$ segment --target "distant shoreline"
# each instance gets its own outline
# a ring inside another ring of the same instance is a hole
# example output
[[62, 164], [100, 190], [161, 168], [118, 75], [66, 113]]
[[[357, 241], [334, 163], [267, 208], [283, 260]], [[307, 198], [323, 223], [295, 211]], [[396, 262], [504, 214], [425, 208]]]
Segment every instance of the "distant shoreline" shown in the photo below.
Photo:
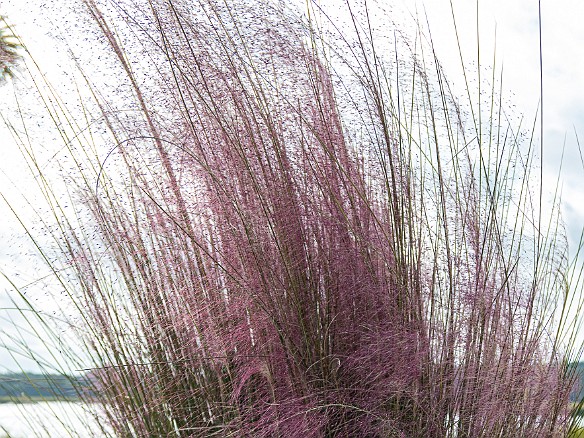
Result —
[[0, 404], [5, 404], [9, 403], [18, 404], [28, 404], [46, 402], [82, 402], [81, 398], [74, 396], [29, 396], [25, 395], [16, 397], [12, 396], [0, 396]]

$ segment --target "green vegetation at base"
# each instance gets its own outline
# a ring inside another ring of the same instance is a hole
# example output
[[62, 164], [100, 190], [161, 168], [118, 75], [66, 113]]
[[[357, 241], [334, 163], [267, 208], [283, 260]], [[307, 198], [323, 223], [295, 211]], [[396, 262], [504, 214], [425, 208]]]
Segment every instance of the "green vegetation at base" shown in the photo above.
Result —
[[568, 434], [568, 438], [584, 438], [584, 428], [579, 428], [575, 430], [574, 430]]

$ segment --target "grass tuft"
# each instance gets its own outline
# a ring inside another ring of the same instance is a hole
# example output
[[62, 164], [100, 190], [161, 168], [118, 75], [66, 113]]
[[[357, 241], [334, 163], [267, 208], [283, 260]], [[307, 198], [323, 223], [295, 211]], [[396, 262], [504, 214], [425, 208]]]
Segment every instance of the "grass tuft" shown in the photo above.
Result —
[[[573, 322], [580, 313], [580, 265], [570, 260], [556, 198], [548, 215], [541, 215], [545, 205], [534, 184], [536, 137], [508, 118], [497, 83], [479, 78], [479, 98], [462, 101], [453, 94], [422, 26], [407, 40], [378, 3], [350, 2], [340, 10], [309, 2], [303, 15], [269, 1], [170, 0], [133, 2], [82, 0], [87, 35], [103, 42], [99, 53], [112, 76], [100, 77], [77, 54], [76, 102], [70, 94], [60, 95], [42, 74], [30, 67], [34, 89], [60, 138], [62, 149], [45, 162], [27, 125], [12, 124], [12, 132], [38, 181], [47, 209], [37, 211], [46, 236], [41, 237], [21, 219], [61, 293], [62, 315], [84, 352], [69, 348], [67, 363], [84, 372], [89, 388], [78, 393], [88, 403], [98, 402], [108, 423], [101, 431], [115, 436], [490, 437], [564, 436], [572, 426], [570, 398], [576, 376], [570, 364], [580, 357]], [[63, 326], [50, 319], [43, 327], [51, 334]], [[472, 72], [466, 69], [464, 79], [470, 91]], [[48, 170], [55, 162], [63, 181]]]

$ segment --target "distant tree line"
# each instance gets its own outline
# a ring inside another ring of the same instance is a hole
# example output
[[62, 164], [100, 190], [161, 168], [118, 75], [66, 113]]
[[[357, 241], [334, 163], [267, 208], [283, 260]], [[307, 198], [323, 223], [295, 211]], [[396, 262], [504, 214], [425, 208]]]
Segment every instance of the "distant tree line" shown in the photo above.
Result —
[[85, 378], [81, 376], [70, 376], [55, 374], [12, 373], [0, 374], [0, 401], [5, 402], [23, 398], [40, 399], [68, 399], [77, 398], [80, 391], [83, 391]]

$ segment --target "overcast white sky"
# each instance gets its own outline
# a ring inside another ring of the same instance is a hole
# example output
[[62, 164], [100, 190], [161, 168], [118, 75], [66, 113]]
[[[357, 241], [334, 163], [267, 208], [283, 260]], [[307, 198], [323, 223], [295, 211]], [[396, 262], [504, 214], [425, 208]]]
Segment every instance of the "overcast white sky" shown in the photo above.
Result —
[[[560, 157], [564, 141], [566, 146], [562, 183], [564, 201], [563, 209], [572, 240], [578, 237], [584, 223], [584, 170], [577, 146], [575, 132], [584, 141], [584, 25], [584, 3], [574, 0], [542, 0], [542, 28], [544, 107], [544, 190], [551, 193], [555, 188]], [[480, 0], [480, 17], [481, 53], [484, 65], [491, 65], [495, 48], [495, 30], [497, 63], [504, 68], [503, 86], [511, 103], [529, 120], [533, 119], [540, 98], [539, 87], [540, 78], [539, 59], [538, 0]], [[459, 65], [456, 53], [449, 53], [454, 45], [446, 39], [450, 33], [452, 39], [452, 20], [448, 1], [415, 1], [419, 9], [424, 2], [435, 38], [445, 39], [445, 43], [437, 43], [438, 56], [446, 64], [447, 72], [452, 70], [457, 77]], [[476, 58], [476, 2], [472, 0], [453, 0], [464, 52], [469, 59]], [[405, 4], [412, 4], [410, 0], [401, 0]]]
[[[542, 0], [543, 32], [545, 149], [544, 160], [544, 191], [552, 192], [555, 188], [559, 158], [565, 141], [566, 146], [562, 177], [563, 212], [572, 243], [577, 239], [584, 222], [584, 170], [576, 144], [575, 131], [584, 142], [584, 15], [584, 3], [576, 0]], [[480, 7], [481, 64], [491, 67], [496, 46], [497, 65], [504, 66], [503, 87], [508, 101], [515, 105], [515, 111], [532, 121], [539, 101], [539, 57], [538, 0], [481, 0]], [[0, 14], [6, 15], [27, 44], [44, 70], [53, 72], [58, 77], [59, 68], [58, 56], [54, 49], [55, 41], [45, 36], [51, 32], [52, 18], [56, 18], [64, 7], [71, 4], [72, 0], [54, 0], [48, 5], [43, 0], [0, 0]], [[460, 77], [460, 65], [454, 33], [449, 0], [387, 0], [398, 6], [394, 20], [411, 20], [407, 13], [423, 18], [427, 15], [438, 56], [445, 68], [448, 79]], [[17, 226], [1, 206], [0, 211], [0, 269], [12, 272], [18, 268], [21, 272], [16, 279], [25, 283], [36, 276], [39, 270], [31, 267], [22, 254], [25, 249]], [[453, 0], [459, 34], [465, 59], [476, 62], [476, 0]], [[18, 154], [5, 129], [0, 126], [0, 192], [11, 194], [14, 190], [7, 177], [21, 187], [28, 184], [18, 166]], [[0, 373], [6, 367], [14, 369], [15, 365], [7, 354], [0, 349]], [[0, 279], [0, 307], [6, 305], [9, 286]], [[0, 316], [0, 330], [11, 331], [10, 322]], [[399, 7], [403, 9], [403, 16], [398, 13]], [[497, 36], [495, 45], [495, 27]]]

